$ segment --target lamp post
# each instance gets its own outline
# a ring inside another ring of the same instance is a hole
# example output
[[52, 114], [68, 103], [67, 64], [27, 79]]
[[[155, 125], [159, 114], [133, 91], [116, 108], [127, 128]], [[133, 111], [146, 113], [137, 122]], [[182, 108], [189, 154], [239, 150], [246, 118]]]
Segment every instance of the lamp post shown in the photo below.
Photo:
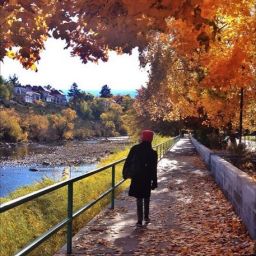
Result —
[[244, 98], [243, 100], [244, 94], [244, 90], [245, 89], [241, 88], [240, 93], [240, 113], [239, 128], [239, 143], [240, 145], [242, 141], [242, 137], [243, 121], [243, 112]]

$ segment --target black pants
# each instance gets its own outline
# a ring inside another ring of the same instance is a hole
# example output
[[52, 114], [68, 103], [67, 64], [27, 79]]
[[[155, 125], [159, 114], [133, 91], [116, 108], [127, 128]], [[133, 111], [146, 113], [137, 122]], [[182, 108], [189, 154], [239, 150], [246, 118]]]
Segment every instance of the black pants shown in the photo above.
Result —
[[144, 219], [150, 218], [149, 217], [149, 208], [150, 198], [137, 198], [137, 212], [138, 222], [142, 222], [143, 218], [143, 209], [144, 211]]

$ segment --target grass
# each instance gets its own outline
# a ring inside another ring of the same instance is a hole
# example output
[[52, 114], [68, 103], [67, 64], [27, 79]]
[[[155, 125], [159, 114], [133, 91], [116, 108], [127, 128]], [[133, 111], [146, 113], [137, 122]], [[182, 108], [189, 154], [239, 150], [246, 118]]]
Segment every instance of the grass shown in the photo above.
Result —
[[[12, 255], [18, 251], [31, 241], [35, 239], [55, 225], [66, 217], [67, 207], [67, 188], [64, 187], [8, 211], [0, 215], [0, 238], [0, 256], [5, 256]], [[75, 183], [74, 186], [74, 211], [95, 199], [102, 193], [111, 187], [111, 168], [101, 172]], [[62, 229], [57, 233], [28, 255], [43, 256], [51, 255], [64, 245], [66, 240], [66, 230]], [[110, 196], [107, 196], [74, 220], [73, 229], [73, 235], [80, 229], [110, 203]], [[1, 198], [0, 202], [2, 203], [27, 194], [53, 184], [53, 181], [45, 178], [42, 182], [21, 188], [12, 193], [6, 198]], [[103, 159], [98, 166], [103, 166], [118, 160], [127, 156], [129, 148], [126, 148], [125, 150], [117, 152]], [[122, 179], [122, 164], [116, 165], [116, 183]], [[153, 143], [155, 145], [163, 142], [170, 138], [155, 136]], [[117, 190], [116, 195], [128, 187], [129, 182], [124, 182]]]

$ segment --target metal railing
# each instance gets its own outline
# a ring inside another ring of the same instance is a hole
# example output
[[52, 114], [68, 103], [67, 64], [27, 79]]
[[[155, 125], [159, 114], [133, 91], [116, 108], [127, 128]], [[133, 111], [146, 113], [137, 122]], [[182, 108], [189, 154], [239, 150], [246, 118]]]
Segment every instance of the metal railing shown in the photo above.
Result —
[[[72, 235], [73, 219], [90, 208], [107, 195], [111, 193], [111, 209], [114, 209], [115, 199], [115, 189], [121, 185], [125, 180], [123, 179], [116, 183], [115, 178], [116, 165], [124, 162], [127, 158], [124, 158], [117, 161], [102, 167], [80, 176], [64, 181], [55, 184], [37, 191], [18, 198], [2, 204], [0, 204], [0, 213], [3, 213], [9, 210], [28, 202], [40, 197], [53, 191], [55, 191], [63, 187], [67, 186], [67, 217], [63, 220], [54, 226], [30, 243], [21, 250], [15, 254], [17, 256], [26, 255], [66, 225], [67, 225], [67, 253], [70, 254], [72, 253]], [[95, 174], [103, 171], [110, 168], [112, 169], [112, 177], [111, 188], [110, 188], [99, 196], [98, 198], [88, 203], [74, 213], [73, 209], [73, 186], [75, 182], [82, 180]], [[178, 136], [158, 145], [152, 147], [157, 151], [158, 155], [158, 160], [160, 160], [171, 146], [175, 144], [179, 138]]]

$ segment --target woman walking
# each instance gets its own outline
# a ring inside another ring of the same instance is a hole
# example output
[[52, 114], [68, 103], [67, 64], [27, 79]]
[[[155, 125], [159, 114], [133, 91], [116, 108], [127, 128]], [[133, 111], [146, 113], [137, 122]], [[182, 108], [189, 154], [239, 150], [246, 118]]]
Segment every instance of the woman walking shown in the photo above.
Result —
[[136, 225], [139, 227], [142, 227], [143, 217], [146, 224], [150, 222], [149, 215], [149, 206], [150, 202], [151, 190], [157, 188], [157, 152], [152, 149], [151, 141], [152, 143], [154, 133], [149, 130], [143, 130], [141, 136], [141, 142], [138, 144], [132, 147], [125, 162], [123, 170], [123, 175], [125, 179], [126, 177], [125, 170], [130, 169], [130, 174], [131, 182], [129, 192], [129, 196], [135, 197], [137, 202], [137, 215], [138, 221]]

